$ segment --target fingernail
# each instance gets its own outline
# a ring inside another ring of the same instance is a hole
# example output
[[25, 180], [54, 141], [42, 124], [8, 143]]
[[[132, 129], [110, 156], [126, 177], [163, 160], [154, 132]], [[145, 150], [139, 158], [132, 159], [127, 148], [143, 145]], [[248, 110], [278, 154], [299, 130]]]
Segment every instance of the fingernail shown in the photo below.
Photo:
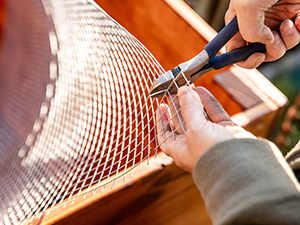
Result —
[[293, 22], [291, 20], [287, 19], [286, 20], [282, 22], [280, 27], [281, 31], [282, 31], [288, 34], [293, 32], [295, 30], [291, 29], [293, 28]]
[[184, 87], [180, 87], [180, 89], [178, 91], [179, 102], [181, 103], [182, 98], [184, 95], [188, 95], [189, 97], [193, 96], [194, 91], [188, 86], [182, 86]]
[[182, 86], [184, 87], [180, 87], [178, 91], [178, 95], [179, 97], [183, 95], [188, 93], [188, 87], [186, 86]]

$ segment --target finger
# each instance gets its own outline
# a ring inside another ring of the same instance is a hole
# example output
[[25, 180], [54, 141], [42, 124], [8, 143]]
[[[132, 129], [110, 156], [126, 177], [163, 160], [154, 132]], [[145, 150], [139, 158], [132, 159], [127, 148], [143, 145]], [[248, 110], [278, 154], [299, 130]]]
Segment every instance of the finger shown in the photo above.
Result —
[[265, 11], [269, 8], [276, 3], [276, 0], [252, 1], [239, 0], [234, 2], [234, 6], [237, 16], [238, 23], [239, 25], [239, 29], [244, 40], [252, 43], [256, 42], [260, 42], [266, 44], [271, 44], [274, 40], [274, 36], [270, 28], [264, 24], [265, 20]]
[[167, 108], [167, 106], [163, 104], [161, 105], [160, 105], [156, 113], [156, 120], [157, 138], [158, 142], [162, 151], [166, 153], [167, 147], [176, 137], [171, 138], [173, 137], [170, 136], [175, 135], [172, 131], [171, 124], [168, 118], [169, 118]]
[[235, 125], [232, 121], [230, 117], [227, 113], [223, 108], [216, 98], [206, 89], [202, 87], [198, 87], [197, 86], [196, 91], [200, 97], [203, 105], [212, 122], [217, 123], [222, 123], [228, 125]]
[[[248, 69], [252, 69], [258, 67], [263, 61], [264, 63], [265, 57], [266, 57], [264, 53], [254, 53], [256, 54], [252, 54], [247, 60], [240, 62], [239, 62], [235, 64], [239, 66]], [[228, 52], [238, 48], [240, 48], [246, 45], [246, 43], [239, 32], [227, 43], [226, 47], [226, 51]]]
[[263, 53], [255, 53], [250, 56], [244, 61], [237, 63], [235, 64], [243, 68], [248, 69], [253, 69], [257, 67], [263, 62], [265, 61], [266, 55]]
[[183, 134], [185, 130], [184, 125], [184, 120], [181, 113], [181, 107], [179, 102], [178, 95], [172, 95], [172, 96], [167, 98], [168, 103], [170, 110], [170, 120], [171, 120], [175, 131], [179, 134]]
[[[242, 36], [241, 35], [239, 31], [238, 33], [231, 38], [225, 46], [226, 52], [228, 52], [238, 48], [240, 48], [246, 45], [246, 43]], [[225, 15], [225, 24], [227, 25], [236, 15], [236, 13], [233, 6], [230, 5], [232, 5], [232, 1], [231, 1], [228, 9]]]
[[278, 33], [275, 31], [273, 31], [274, 38], [274, 42], [271, 44], [266, 44], [266, 56], [265, 61], [272, 61], [276, 60], [280, 58], [284, 55], [286, 51], [286, 47], [283, 41], [280, 37]]
[[233, 6], [232, 5], [232, 0], [229, 5], [228, 9], [225, 14], [224, 20], [226, 25], [236, 16], [236, 13]]
[[240, 48], [246, 45], [246, 43], [244, 39], [242, 37], [240, 33], [238, 33], [225, 45], [226, 51], [227, 52], [231, 51], [235, 49]]
[[296, 27], [292, 21], [293, 20], [286, 19], [288, 20], [283, 21], [280, 27], [280, 33], [287, 50], [292, 48], [298, 44], [300, 39], [300, 34]]
[[[281, 27], [281, 31], [283, 29], [289, 29], [289, 31], [287, 32], [282, 31], [282, 39], [280, 36], [276, 31], [273, 31], [274, 38], [275, 38], [273, 43], [271, 44], [267, 44], [266, 47], [266, 54], [260, 53], [256, 53], [252, 55], [246, 60], [242, 62], [237, 63], [237, 65], [242, 67], [245, 68], [250, 69], [258, 67], [263, 61], [272, 61], [276, 60], [280, 58], [285, 54], [286, 50], [291, 48], [298, 44], [300, 39], [300, 34], [296, 27], [294, 26], [292, 21], [291, 20], [287, 20]], [[297, 22], [300, 23], [300, 21]]]
[[195, 131], [197, 127], [207, 121], [206, 120], [206, 119], [203, 112], [203, 106], [199, 97], [197, 93], [189, 87], [185, 86], [181, 87], [178, 91], [179, 100], [181, 105], [181, 112], [186, 124], [187, 129], [195, 129]]

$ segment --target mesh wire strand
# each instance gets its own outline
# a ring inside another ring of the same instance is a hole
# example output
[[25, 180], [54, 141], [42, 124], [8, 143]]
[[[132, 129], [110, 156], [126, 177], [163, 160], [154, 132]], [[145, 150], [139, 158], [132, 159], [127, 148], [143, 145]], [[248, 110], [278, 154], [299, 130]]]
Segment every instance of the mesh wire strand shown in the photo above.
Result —
[[[0, 193], [0, 224], [16, 224], [25, 219], [46, 211], [59, 204], [64, 205], [73, 201], [91, 191], [95, 192], [100, 191], [108, 184], [113, 185], [115, 180], [121, 178], [125, 179], [124, 174], [131, 172], [145, 160], [159, 148], [155, 135], [162, 135], [165, 140], [174, 136], [166, 136], [163, 129], [157, 134], [155, 128], [155, 115], [159, 100], [149, 98], [149, 90], [154, 79], [165, 72], [148, 50], [127, 31], [112, 19], [98, 6], [93, 1], [65, 0], [6, 0], [6, 18], [3, 31], [0, 60], [0, 180], [1, 184]], [[174, 115], [164, 127], [168, 126], [174, 134], [178, 129], [184, 130], [177, 98], [168, 94], [161, 101]], [[179, 125], [175, 127], [171, 121], [175, 119]], [[165, 115], [166, 111], [158, 113]], [[161, 118], [157, 122], [162, 123]]]

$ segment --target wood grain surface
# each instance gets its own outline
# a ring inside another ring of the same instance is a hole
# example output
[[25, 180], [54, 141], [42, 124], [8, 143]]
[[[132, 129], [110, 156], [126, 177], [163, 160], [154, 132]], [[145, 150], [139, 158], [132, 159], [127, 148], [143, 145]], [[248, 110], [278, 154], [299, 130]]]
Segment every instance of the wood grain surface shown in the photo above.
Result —
[[[207, 225], [211, 224], [203, 202], [190, 174], [183, 171], [171, 163], [163, 154], [159, 153], [158, 159], [153, 160], [155, 166], [143, 167], [142, 172], [135, 174], [134, 179], [124, 186], [121, 179], [112, 190], [106, 188], [104, 192], [92, 196], [88, 195], [85, 200], [77, 199], [73, 205], [69, 205], [63, 210], [53, 208], [49, 215], [43, 214], [40, 218], [36, 217], [26, 223], [31, 224], [132, 224], [191, 224], [198, 224]], [[208, 41], [212, 39], [216, 32], [181, 0], [95, 0], [99, 5], [110, 15], [123, 26], [147, 47], [166, 70], [172, 69], [176, 65], [193, 57], [201, 51]], [[213, 77], [221, 71], [212, 71], [194, 84], [204, 86], [214, 94], [235, 122], [245, 127], [255, 134], [263, 137], [267, 136], [278, 118], [287, 101], [282, 94], [267, 81], [263, 77], [257, 70], [246, 72], [240, 70], [232, 72], [228, 67], [223, 70], [235, 74], [244, 74], [247, 80], [246, 84], [241, 81], [246, 87], [248, 82], [252, 82], [252, 86], [248, 90], [250, 96], [255, 88], [259, 91], [255, 104], [247, 107], [241, 105], [235, 98], [216, 82]], [[267, 86], [269, 90], [262, 90]], [[259, 83], [263, 84], [262, 88]]]
[[122, 179], [117, 180], [113, 190], [108, 187], [102, 192], [99, 189], [95, 195], [91, 191], [85, 199], [81, 195], [73, 204], [71, 200], [63, 209], [64, 203], [60, 204], [48, 211], [27, 221], [23, 224], [53, 224], [60, 225], [71, 224], [75, 225], [88, 224], [112, 224], [116, 225], [123, 224], [133, 225], [148, 224], [168, 224], [173, 225], [188, 224], [192, 225], [201, 224], [210, 225], [211, 222], [200, 194], [193, 182], [191, 174], [182, 170], [173, 164], [169, 157], [166, 157], [163, 153], [159, 153], [156, 159], [152, 159], [150, 165], [144, 167], [141, 172], [137, 171], [135, 173], [134, 179], [129, 179], [130, 173], [126, 179], [128, 182], [125, 186]]

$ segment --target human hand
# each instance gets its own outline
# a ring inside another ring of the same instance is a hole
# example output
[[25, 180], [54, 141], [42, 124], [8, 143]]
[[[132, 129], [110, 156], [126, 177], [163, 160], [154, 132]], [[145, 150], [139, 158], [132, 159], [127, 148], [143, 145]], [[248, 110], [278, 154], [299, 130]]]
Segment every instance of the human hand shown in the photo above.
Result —
[[[169, 99], [170, 110], [167, 110], [167, 105], [160, 105], [156, 115], [157, 127], [157, 134], [158, 142], [162, 151], [167, 155], [173, 158], [176, 165], [189, 172], [192, 173], [194, 166], [201, 155], [212, 146], [223, 141], [236, 138], [255, 138], [255, 136], [233, 123], [229, 116], [211, 93], [204, 88], [198, 87], [193, 90], [189, 87], [181, 87], [178, 92], [178, 98], [172, 101]], [[209, 120], [204, 114], [204, 107], [209, 116]], [[184, 121], [184, 125], [182, 125], [183, 119]]]
[[[250, 69], [255, 68], [265, 61], [273, 61], [278, 59], [284, 55], [287, 50], [292, 48], [298, 44], [300, 40], [300, 18], [295, 19], [295, 25], [291, 19], [293, 19], [300, 15], [300, 0], [283, 0], [275, 5], [278, 0], [231, 0], [228, 11], [225, 16], [225, 22], [228, 23], [236, 16], [237, 18], [240, 32], [233, 37], [226, 45], [226, 50], [228, 51], [245, 46], [248, 43], [260, 42], [266, 45], [266, 53], [256, 53], [252, 55], [246, 60], [237, 64], [242, 67]], [[280, 35], [276, 30], [279, 29]]]

